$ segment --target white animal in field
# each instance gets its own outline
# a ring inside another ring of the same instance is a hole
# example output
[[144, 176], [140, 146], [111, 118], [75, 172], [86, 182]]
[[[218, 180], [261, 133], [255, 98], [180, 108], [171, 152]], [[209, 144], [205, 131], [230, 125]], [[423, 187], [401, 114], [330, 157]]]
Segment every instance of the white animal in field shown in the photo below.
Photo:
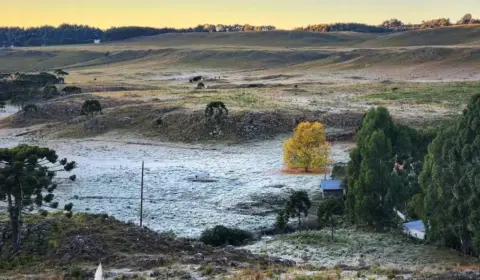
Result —
[[101, 263], [100, 263], [96, 271], [94, 280], [104, 280], [103, 275], [103, 271]]

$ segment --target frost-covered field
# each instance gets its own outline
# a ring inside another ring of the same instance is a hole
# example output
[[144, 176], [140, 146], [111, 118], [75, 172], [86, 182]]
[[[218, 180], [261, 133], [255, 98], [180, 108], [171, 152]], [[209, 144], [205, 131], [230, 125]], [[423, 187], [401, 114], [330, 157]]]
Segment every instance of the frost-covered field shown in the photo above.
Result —
[[[256, 215], [236, 210], [236, 204], [251, 200], [251, 195], [267, 196], [286, 192], [288, 188], [305, 189], [313, 193], [317, 191], [322, 175], [287, 175], [281, 173], [282, 161], [281, 139], [230, 146], [194, 146], [154, 143], [134, 143], [124, 140], [119, 142], [106, 137], [87, 140], [48, 140], [31, 143], [55, 149], [60, 157], [78, 161], [78, 167], [73, 173], [77, 175], [77, 181], [70, 186], [61, 186], [56, 194], [61, 206], [63, 201], [73, 201], [75, 210], [96, 213], [106, 213], [124, 221], [139, 222], [141, 162], [145, 160], [144, 195], [144, 225], [156, 230], [165, 231], [170, 230], [181, 236], [198, 236], [203, 229], [219, 224], [249, 229], [273, 225], [274, 215]], [[190, 182], [187, 178], [201, 171], [209, 172], [211, 176], [217, 178], [218, 182], [206, 183]], [[333, 156], [335, 161], [346, 161], [348, 144], [333, 144]], [[30, 143], [26, 139], [19, 141], [18, 137], [2, 137], [0, 141], [0, 147], [13, 146], [21, 142]], [[278, 187], [279, 183], [285, 187]]]
[[415, 242], [399, 234], [389, 233], [372, 233], [347, 229], [336, 230], [334, 234], [334, 241], [331, 240], [329, 228], [321, 231], [309, 231], [271, 237], [265, 237], [260, 241], [244, 247], [255, 253], [264, 254], [294, 260], [300, 264], [308, 264], [318, 267], [332, 268], [344, 266], [353, 267], [364, 267], [390, 269], [402, 271], [433, 273], [441, 273], [450, 270], [460, 264], [465, 265], [475, 261], [467, 257], [461, 257], [457, 252]]

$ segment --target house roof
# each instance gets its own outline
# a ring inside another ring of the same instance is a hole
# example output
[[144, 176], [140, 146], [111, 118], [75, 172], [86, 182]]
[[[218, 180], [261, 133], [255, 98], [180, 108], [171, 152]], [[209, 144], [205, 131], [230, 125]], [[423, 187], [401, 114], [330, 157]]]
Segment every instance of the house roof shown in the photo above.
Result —
[[403, 224], [403, 226], [409, 230], [414, 230], [422, 232], [425, 232], [425, 228], [422, 220], [416, 220], [418, 221], [414, 221], [408, 222]]
[[320, 188], [323, 190], [343, 190], [343, 188], [341, 186], [341, 180], [323, 180], [321, 183]]

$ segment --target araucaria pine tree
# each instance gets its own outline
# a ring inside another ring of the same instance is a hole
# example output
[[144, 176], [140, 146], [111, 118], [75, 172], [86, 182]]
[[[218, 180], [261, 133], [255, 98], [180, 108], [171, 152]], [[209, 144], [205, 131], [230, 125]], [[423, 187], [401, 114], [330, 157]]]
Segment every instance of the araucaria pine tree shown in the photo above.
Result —
[[[34, 206], [40, 207], [45, 203], [50, 203], [54, 197], [54, 191], [58, 185], [54, 179], [59, 171], [64, 171], [68, 172], [76, 167], [75, 161], [69, 162], [65, 159], [59, 160], [55, 151], [47, 148], [41, 148], [36, 146], [20, 145], [14, 148], [6, 148], [0, 149], [0, 199], [8, 201], [8, 211], [12, 229], [12, 240], [16, 251], [20, 250], [21, 244], [20, 228], [21, 226], [21, 211], [27, 207]], [[64, 210], [71, 212], [72, 205], [68, 204]], [[50, 206], [54, 208], [59, 205], [57, 203], [51, 203]], [[76, 176], [71, 176], [67, 179], [74, 180]]]

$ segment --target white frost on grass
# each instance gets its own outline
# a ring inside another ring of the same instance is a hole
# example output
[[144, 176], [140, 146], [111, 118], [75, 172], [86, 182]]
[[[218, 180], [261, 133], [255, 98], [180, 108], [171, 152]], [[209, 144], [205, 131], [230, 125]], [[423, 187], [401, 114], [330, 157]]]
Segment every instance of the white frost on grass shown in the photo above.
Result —
[[387, 233], [373, 233], [343, 229], [335, 231], [333, 242], [330, 238], [330, 231], [326, 229], [321, 231], [313, 231], [303, 232], [263, 239], [254, 244], [243, 247], [255, 253], [264, 254], [294, 260], [300, 264], [304, 263], [320, 267], [333, 268], [338, 265], [345, 265], [355, 267], [363, 266], [378, 267], [385, 269], [393, 269], [405, 271], [441, 272], [453, 268], [461, 261], [470, 262], [467, 258], [460, 257], [456, 252], [417, 243], [399, 234]]
[[[181, 236], [196, 237], [205, 229], [220, 224], [251, 230], [272, 225], [275, 219], [274, 215], [261, 216], [239, 213], [234, 207], [239, 203], [250, 199], [251, 194], [268, 193], [275, 194], [283, 190], [267, 186], [282, 185], [295, 189], [304, 189], [312, 193], [318, 191], [318, 187], [323, 176], [315, 175], [290, 175], [281, 173], [282, 165], [282, 139], [248, 143], [243, 145], [210, 147], [194, 146], [129, 144], [125, 142], [113, 142], [101, 137], [93, 140], [54, 140], [29, 143], [54, 149], [61, 158], [65, 157], [78, 163], [78, 168], [72, 172], [77, 175], [77, 181], [68, 186], [61, 186], [56, 193], [61, 206], [66, 201], [74, 203], [74, 212], [105, 213], [124, 221], [139, 222], [141, 162], [145, 160], [144, 195], [144, 225], [159, 231], [172, 231]], [[346, 162], [348, 144], [332, 144], [334, 161]], [[218, 182], [202, 183], [189, 181], [188, 177], [202, 171], [209, 172], [212, 177], [219, 178]], [[18, 138], [0, 138], [0, 146], [15, 146], [18, 142]]]

